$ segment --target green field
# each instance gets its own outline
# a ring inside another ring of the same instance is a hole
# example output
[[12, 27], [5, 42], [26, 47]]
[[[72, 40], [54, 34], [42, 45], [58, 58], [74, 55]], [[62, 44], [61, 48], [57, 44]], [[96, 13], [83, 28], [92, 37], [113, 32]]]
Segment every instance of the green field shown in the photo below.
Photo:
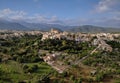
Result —
[[[41, 76], [41, 77], [46, 75], [54, 71], [50, 66], [43, 62], [44, 63], [31, 63], [21, 64], [15, 61], [10, 60], [4, 63], [1, 63], [0, 66], [1, 75], [0, 76], [1, 79], [0, 83], [6, 83], [4, 82], [9, 83], [16, 83], [22, 81], [28, 81], [26, 82], [32, 81], [30, 82], [36, 81], [36, 78], [38, 81], [37, 76]], [[29, 73], [24, 73], [23, 66], [24, 65], [28, 65], [30, 67], [34, 65], [37, 65], [38, 67], [36, 71], [31, 73], [27, 72]]]

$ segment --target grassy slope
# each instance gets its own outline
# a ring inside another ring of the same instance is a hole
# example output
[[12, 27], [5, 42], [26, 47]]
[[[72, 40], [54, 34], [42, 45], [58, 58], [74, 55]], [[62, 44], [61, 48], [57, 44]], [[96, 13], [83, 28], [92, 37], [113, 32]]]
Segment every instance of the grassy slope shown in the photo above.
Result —
[[40, 76], [44, 75], [53, 71], [50, 66], [46, 65], [48, 64], [43, 63], [39, 64], [41, 63], [29, 63], [25, 65], [31, 66], [36, 64], [36, 66], [37, 64], [39, 68], [38, 69], [36, 72], [29, 74], [24, 73], [23, 68], [22, 70], [22, 65], [23, 65], [25, 64], [20, 64], [17, 62], [13, 61], [9, 61], [5, 63], [1, 63], [0, 65], [0, 69], [5, 73], [7, 73], [3, 75], [2, 73], [1, 77], [8, 79], [10, 80], [4, 80], [0, 82], [0, 83], [3, 82], [14, 83], [12, 82], [17, 83], [18, 81], [29, 80], [30, 80], [34, 83], [34, 81], [36, 77], [35, 76], [41, 75]]

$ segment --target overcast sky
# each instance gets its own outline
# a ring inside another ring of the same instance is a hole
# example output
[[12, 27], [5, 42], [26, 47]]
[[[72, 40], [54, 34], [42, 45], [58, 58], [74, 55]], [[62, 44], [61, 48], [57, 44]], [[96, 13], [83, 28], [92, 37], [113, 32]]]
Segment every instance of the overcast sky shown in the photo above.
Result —
[[15, 21], [21, 21], [39, 23], [52, 23], [70, 25], [87, 25], [85, 24], [92, 25], [108, 26], [113, 27], [120, 27], [120, 0], [0, 0], [0, 19], [10, 20]]

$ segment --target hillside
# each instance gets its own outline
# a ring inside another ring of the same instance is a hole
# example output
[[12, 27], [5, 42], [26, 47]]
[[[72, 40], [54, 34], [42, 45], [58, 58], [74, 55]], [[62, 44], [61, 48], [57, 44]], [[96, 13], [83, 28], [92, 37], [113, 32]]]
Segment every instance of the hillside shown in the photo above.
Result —
[[[40, 35], [25, 35], [21, 37], [14, 38], [8, 37], [10, 38], [4, 38], [4, 37], [0, 39], [0, 83], [58, 83], [60, 80], [60, 83], [120, 83], [120, 62], [119, 64], [120, 58], [120, 43], [116, 41], [116, 39], [120, 41], [120, 36], [116, 38], [112, 41], [108, 39], [108, 40], [104, 42], [101, 38], [101, 41], [105, 43], [103, 44], [98, 42], [101, 46], [101, 47], [94, 45], [93, 44], [94, 40], [88, 41], [83, 41], [77, 42], [73, 40], [61, 39], [49, 39], [41, 40], [42, 36], [42, 34]], [[86, 36], [82, 36], [82, 40], [86, 37], [87, 39], [88, 37], [92, 39], [96, 38], [93, 36], [94, 37], [88, 36], [91, 34], [86, 34]], [[106, 50], [108, 49], [112, 47], [112, 51]], [[108, 36], [103, 36], [105, 37], [99, 37], [102, 38], [108, 38]], [[2, 35], [3, 37], [3, 33], [2, 31]], [[6, 35], [5, 32], [4, 35]], [[72, 33], [69, 34], [72, 35]], [[96, 49], [96, 51], [93, 50]]]
[[89, 25], [85, 25], [81, 26], [77, 26], [76, 28], [69, 29], [68, 31], [73, 32], [83, 32], [88, 33], [88, 32], [92, 33], [101, 32], [120, 32], [120, 28], [114, 28], [102, 27]]
[[4, 29], [9, 30], [28, 30], [28, 28], [27, 27], [15, 22], [4, 21], [0, 20], [0, 29], [2, 30], [6, 30]]
[[65, 26], [60, 25], [56, 24], [52, 24], [40, 23], [30, 23], [24, 22], [20, 22], [20, 24], [26, 27], [27, 27], [32, 30], [37, 30], [48, 31], [52, 28], [54, 28], [64, 30], [64, 28]]

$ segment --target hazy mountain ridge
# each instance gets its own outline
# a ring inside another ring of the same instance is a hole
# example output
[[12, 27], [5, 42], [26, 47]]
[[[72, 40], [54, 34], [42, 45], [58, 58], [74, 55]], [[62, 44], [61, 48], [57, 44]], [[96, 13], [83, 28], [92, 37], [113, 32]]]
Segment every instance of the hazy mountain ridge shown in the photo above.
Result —
[[93, 33], [98, 32], [120, 32], [120, 28], [115, 28], [103, 27], [90, 25], [85, 25], [81, 26], [77, 26], [76, 28], [69, 29], [68, 31], [73, 32], [84, 32], [88, 33], [89, 32]]
[[90, 32], [94, 33], [95, 32], [120, 32], [120, 28], [114, 28], [102, 27], [90, 25], [76, 26], [68, 26], [56, 24], [52, 24], [38, 23], [34, 23], [20, 22], [13, 22], [2, 20], [0, 20], [0, 29], [2, 30], [6, 29], [7, 30], [37, 30], [48, 31], [52, 28], [56, 28], [62, 31], [77, 32], [86, 32], [86, 33]]
[[0, 20], [0, 29], [2, 30], [6, 29], [4, 30], [28, 30], [30, 28], [27, 28], [27, 27], [16, 22], [11, 22], [3, 20], [4, 21]]
[[59, 28], [57, 29], [65, 30], [64, 27], [66, 27], [58, 24], [52, 24], [38, 23], [29, 23], [23, 22], [25, 23], [19, 23], [24, 26], [29, 27], [29, 29], [33, 30], [37, 30], [48, 31], [52, 28]]

